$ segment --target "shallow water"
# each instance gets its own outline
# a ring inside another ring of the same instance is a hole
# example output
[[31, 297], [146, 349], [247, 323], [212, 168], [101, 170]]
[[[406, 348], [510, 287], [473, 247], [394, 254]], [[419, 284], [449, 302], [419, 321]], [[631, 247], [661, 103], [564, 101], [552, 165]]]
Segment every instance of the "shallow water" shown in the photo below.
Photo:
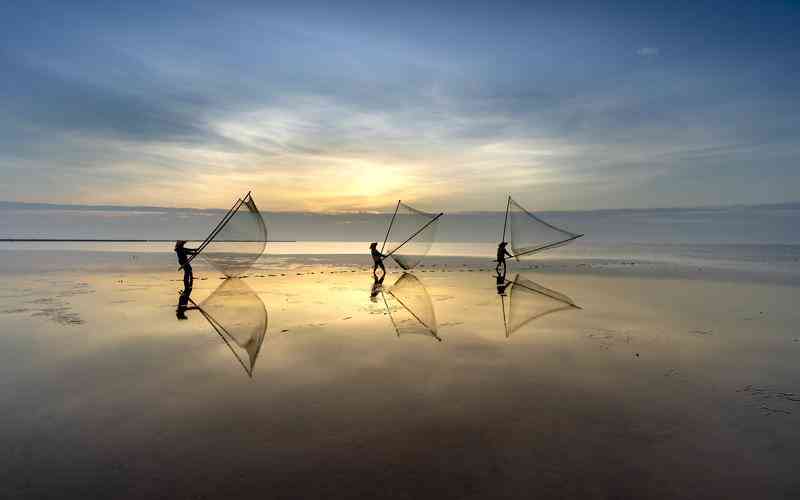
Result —
[[[603, 276], [572, 267], [562, 272], [522, 269], [523, 278], [565, 296], [581, 308], [567, 307], [512, 287], [500, 298], [494, 276], [478, 265], [423, 270], [395, 285], [402, 275], [391, 272], [372, 301], [372, 278], [357, 261], [332, 263], [324, 257], [274, 261], [243, 281], [241, 292], [213, 295], [226, 281], [201, 267], [190, 298], [213, 313], [210, 321], [202, 310], [186, 310], [187, 321], [175, 317], [181, 283], [173, 270], [85, 258], [91, 261], [38, 272], [7, 273], [0, 289], [0, 355], [4, 497], [45, 498], [345, 497], [446, 498], [787, 498], [800, 493], [795, 467], [800, 446], [800, 383], [797, 287], [775, 283], [645, 276], [635, 271]], [[252, 364], [249, 352], [223, 334], [245, 332], [251, 314], [263, 315], [267, 331]], [[215, 327], [213, 312], [232, 309], [249, 292], [259, 301]], [[434, 320], [424, 304], [428, 296]]]

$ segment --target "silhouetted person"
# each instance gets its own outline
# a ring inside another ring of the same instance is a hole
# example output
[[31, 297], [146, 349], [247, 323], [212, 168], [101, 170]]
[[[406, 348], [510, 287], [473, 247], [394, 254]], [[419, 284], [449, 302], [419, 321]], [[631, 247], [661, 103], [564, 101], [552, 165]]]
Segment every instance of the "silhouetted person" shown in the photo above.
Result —
[[193, 283], [193, 271], [189, 262], [190, 256], [198, 254], [197, 250], [185, 247], [186, 241], [184, 240], [177, 240], [174, 249], [177, 255], [179, 265], [184, 269], [184, 290], [189, 290], [190, 294]]
[[373, 276], [377, 279], [377, 269], [380, 268], [385, 277], [386, 271], [383, 262], [383, 258], [387, 257], [377, 250], [377, 242], [370, 243], [370, 249], [374, 264], [373, 267]]
[[500, 269], [502, 266], [502, 273], [504, 277], [506, 271], [506, 267], [505, 258], [514, 256], [506, 250], [507, 242], [502, 242], [498, 245], [497, 254], [497, 262], [496, 271], [499, 275], [501, 273]]
[[191, 291], [192, 293], [192, 288], [188, 287], [181, 292], [176, 310], [176, 316], [178, 320], [185, 320], [189, 318], [185, 314], [187, 310], [195, 310], [199, 308], [196, 306], [189, 306]]
[[379, 278], [374, 274], [374, 282], [371, 289], [370, 298], [371, 302], [377, 302], [377, 297], [379, 293], [380, 293], [382, 289], [382, 285], [385, 277], [385, 274]]

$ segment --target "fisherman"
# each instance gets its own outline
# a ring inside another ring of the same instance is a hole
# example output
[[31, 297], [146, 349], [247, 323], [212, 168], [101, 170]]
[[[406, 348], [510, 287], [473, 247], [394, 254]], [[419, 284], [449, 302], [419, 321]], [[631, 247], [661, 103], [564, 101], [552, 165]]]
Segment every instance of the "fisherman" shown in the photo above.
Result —
[[189, 262], [191, 256], [198, 254], [198, 250], [185, 247], [186, 241], [184, 240], [177, 240], [174, 249], [177, 255], [178, 261], [184, 272], [184, 291], [188, 290], [190, 294], [193, 284], [193, 271]]
[[371, 242], [370, 247], [371, 255], [374, 263], [373, 266], [373, 275], [377, 280], [377, 269], [380, 268], [385, 277], [386, 271], [383, 263], [383, 259], [387, 256], [377, 250], [377, 242]]
[[502, 266], [502, 274], [505, 275], [506, 273], [506, 265], [505, 260], [506, 256], [513, 257], [513, 255], [506, 250], [507, 242], [502, 242], [498, 245], [497, 254], [497, 263], [496, 270], [497, 274], [501, 274], [500, 270]]

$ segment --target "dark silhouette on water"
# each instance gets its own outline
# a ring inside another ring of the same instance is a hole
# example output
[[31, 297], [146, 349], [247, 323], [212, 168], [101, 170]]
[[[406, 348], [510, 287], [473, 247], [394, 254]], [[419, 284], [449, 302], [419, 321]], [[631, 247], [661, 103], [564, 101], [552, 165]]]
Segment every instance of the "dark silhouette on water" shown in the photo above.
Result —
[[192, 256], [197, 254], [199, 250], [185, 247], [186, 241], [183, 240], [176, 241], [174, 249], [177, 255], [178, 262], [184, 272], [184, 290], [189, 290], [190, 294], [193, 283], [193, 271], [189, 262]]
[[383, 260], [386, 256], [380, 252], [377, 248], [377, 242], [370, 243], [370, 250], [373, 261], [373, 275], [377, 280], [377, 270], [379, 267], [382, 271], [382, 275], [385, 276], [386, 272]]
[[505, 258], [514, 256], [506, 250], [507, 242], [503, 241], [498, 245], [496, 262], [497, 260], [496, 271], [498, 275], [501, 274], [500, 270], [502, 266], [502, 274], [504, 277], [506, 273], [506, 265]]
[[506, 281], [506, 272], [504, 266], [502, 273], [500, 271], [498, 266], [496, 277], [496, 287], [498, 295], [505, 296], [505, 291], [510, 283]]
[[193, 305], [189, 306], [191, 299], [192, 288], [190, 287], [184, 289], [180, 294], [178, 302], [176, 309], [176, 318], [179, 320], [187, 320], [186, 311], [191, 310], [195, 310], [199, 308], [192, 302]]
[[385, 277], [385, 273], [378, 278], [375, 274], [373, 277], [374, 281], [371, 288], [370, 297], [371, 302], [377, 302], [377, 296], [381, 293], [382, 289], [382, 285]]

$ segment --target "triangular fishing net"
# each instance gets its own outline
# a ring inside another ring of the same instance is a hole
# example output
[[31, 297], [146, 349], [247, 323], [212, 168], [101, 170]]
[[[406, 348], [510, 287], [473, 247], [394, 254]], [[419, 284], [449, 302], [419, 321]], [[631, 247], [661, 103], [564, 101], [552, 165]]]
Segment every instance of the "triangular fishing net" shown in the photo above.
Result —
[[557, 247], [583, 236], [554, 226], [529, 212], [510, 197], [508, 201], [506, 220], [504, 228], [504, 237], [508, 235], [508, 241], [512, 249], [512, 253], [517, 260], [522, 256], [529, 255], [544, 250]]
[[505, 290], [506, 297], [501, 296], [506, 333], [507, 337], [532, 321], [549, 314], [564, 310], [579, 309], [570, 298], [563, 294], [547, 288], [517, 274], [515, 278], [511, 280]]
[[412, 274], [404, 273], [391, 287], [384, 296], [385, 305], [398, 336], [405, 334], [415, 334], [433, 337], [440, 341], [433, 304], [425, 287], [419, 279]]
[[226, 280], [207, 298], [198, 306], [200, 311], [221, 337], [242, 366], [247, 374], [252, 377], [254, 368], [261, 346], [266, 334], [268, 323], [267, 311], [261, 299], [243, 280], [232, 278]]
[[418, 265], [431, 248], [435, 240], [438, 221], [442, 214], [434, 214], [421, 211], [399, 201], [396, 211], [390, 223], [382, 251], [385, 255], [389, 255], [405, 270], [411, 269]]
[[267, 240], [267, 229], [263, 219], [250, 193], [238, 201], [198, 249], [199, 255], [227, 277], [233, 277], [240, 276], [248, 270], [264, 252]]

